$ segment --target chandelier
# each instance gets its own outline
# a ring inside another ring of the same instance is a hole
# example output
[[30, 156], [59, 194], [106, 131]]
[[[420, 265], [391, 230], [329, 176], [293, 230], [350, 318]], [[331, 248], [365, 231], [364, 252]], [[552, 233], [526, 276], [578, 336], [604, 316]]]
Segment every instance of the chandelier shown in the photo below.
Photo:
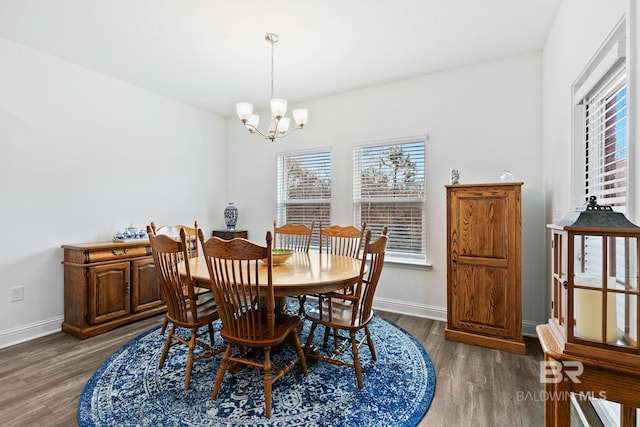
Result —
[[236, 111], [239, 118], [248, 130], [252, 133], [256, 133], [264, 139], [268, 139], [274, 141], [287, 135], [294, 130], [303, 128], [307, 121], [308, 117], [308, 110], [303, 108], [293, 110], [292, 114], [297, 127], [290, 129], [290, 119], [285, 116], [287, 108], [287, 100], [274, 97], [274, 44], [278, 42], [279, 38], [277, 34], [271, 33], [265, 34], [265, 40], [271, 44], [271, 118], [268, 132], [263, 132], [258, 129], [259, 121], [259, 115], [253, 113], [253, 104], [246, 102], [241, 102], [236, 104]]

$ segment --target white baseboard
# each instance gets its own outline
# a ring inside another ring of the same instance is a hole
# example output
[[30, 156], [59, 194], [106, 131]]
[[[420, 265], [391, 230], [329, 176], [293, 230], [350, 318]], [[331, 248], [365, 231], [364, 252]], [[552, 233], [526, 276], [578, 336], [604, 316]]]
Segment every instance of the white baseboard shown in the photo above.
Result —
[[537, 323], [532, 321], [523, 320], [522, 329], [523, 335], [532, 337], [537, 338], [536, 327], [541, 323]]
[[61, 331], [61, 325], [64, 319], [63, 315], [55, 318], [48, 319], [38, 322], [21, 326], [16, 328], [0, 331], [0, 348], [8, 347], [16, 344], [34, 339], [39, 337], [56, 333]]
[[[373, 305], [375, 309], [401, 314], [427, 318], [447, 322], [447, 311], [446, 307], [442, 307], [413, 303], [385, 298], [374, 297]], [[524, 320], [522, 326], [524, 336], [537, 337], [535, 328], [540, 323]]]
[[426, 305], [391, 299], [374, 297], [373, 305], [375, 309], [401, 314], [427, 318], [447, 322], [447, 312], [446, 308]]

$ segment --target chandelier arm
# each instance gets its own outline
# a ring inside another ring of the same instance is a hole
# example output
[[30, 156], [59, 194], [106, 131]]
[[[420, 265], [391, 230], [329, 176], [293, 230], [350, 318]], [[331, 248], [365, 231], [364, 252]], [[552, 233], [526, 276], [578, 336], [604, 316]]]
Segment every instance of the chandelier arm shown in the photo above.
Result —
[[295, 127], [290, 129], [286, 132], [285, 133], [281, 133], [278, 137], [278, 138], [287, 136], [288, 135], [292, 132], [296, 130], [299, 130], [303, 128], [303, 126], [297, 126]]
[[273, 140], [270, 136], [261, 132], [258, 128], [254, 126], [249, 124], [245, 124], [245, 128], [246, 126], [250, 131], [250, 132], [259, 134], [263, 139], [269, 139]]
[[270, 134], [266, 134], [262, 132], [257, 128], [249, 124], [244, 124], [252, 133], [256, 133], [264, 139], [268, 139], [272, 141], [284, 137], [288, 135], [293, 131], [303, 129], [303, 126], [297, 126], [288, 130], [287, 132], [283, 133], [277, 131], [272, 137]]

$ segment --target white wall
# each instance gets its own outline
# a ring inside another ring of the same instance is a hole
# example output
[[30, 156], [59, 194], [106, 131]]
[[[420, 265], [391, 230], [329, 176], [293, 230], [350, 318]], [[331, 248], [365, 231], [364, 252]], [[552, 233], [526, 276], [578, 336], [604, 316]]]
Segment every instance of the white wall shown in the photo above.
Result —
[[[63, 291], [62, 244], [109, 240], [116, 230], [132, 224], [142, 228], [152, 220], [160, 224], [198, 221], [207, 231], [213, 227], [214, 219], [224, 207], [225, 157], [225, 121], [218, 117], [0, 38], [0, 223], [3, 229], [0, 262], [0, 346], [60, 329], [63, 316]], [[10, 287], [24, 286], [24, 301], [10, 303]]]
[[427, 146], [427, 251], [434, 268], [430, 270], [419, 270], [386, 265], [377, 293], [376, 307], [446, 320], [446, 230], [445, 185], [449, 183], [449, 167], [460, 168], [462, 183], [496, 182], [503, 169], [511, 170], [517, 181], [523, 181], [523, 316], [526, 332], [534, 334], [534, 325], [544, 320], [545, 257], [544, 251], [544, 202], [542, 182], [541, 133], [541, 54], [531, 53], [311, 101], [302, 103], [309, 109], [310, 118], [305, 130], [295, 132], [279, 142], [266, 142], [247, 132], [237, 119], [230, 119], [227, 126], [228, 150], [227, 195], [240, 211], [238, 227], [247, 229], [251, 240], [261, 241], [276, 216], [276, 154], [319, 147], [331, 147], [333, 155], [333, 190], [332, 223], [352, 224], [352, 149], [354, 144], [382, 139], [429, 134]]
[[[547, 223], [555, 222], [577, 207], [571, 186], [572, 164], [572, 86], [626, 12], [633, 0], [563, 0], [548, 38], [543, 53], [543, 146], [544, 186]], [[635, 63], [634, 56], [630, 56], [631, 65], [629, 75], [631, 79], [629, 110], [631, 118], [637, 109], [634, 101], [637, 84], [635, 84]], [[635, 197], [637, 207], [639, 202], [636, 178], [629, 183], [630, 197]], [[635, 140], [629, 132], [630, 153], [635, 153]], [[635, 39], [628, 40], [633, 47], [637, 44]], [[547, 260], [550, 260], [549, 246], [547, 245]], [[627, 28], [631, 23], [631, 15], [627, 19]], [[630, 119], [631, 126], [639, 121]], [[546, 299], [550, 307], [550, 294]], [[637, 223], [639, 218], [629, 218]], [[548, 262], [547, 271], [550, 276], [550, 267]], [[640, 212], [636, 206], [635, 213]], [[549, 313], [547, 306], [547, 318]]]
[[629, 0], [563, 0], [543, 52], [543, 129], [544, 185], [547, 202], [547, 221], [551, 222], [560, 219], [577, 207], [571, 189], [572, 159], [572, 86], [625, 13]]

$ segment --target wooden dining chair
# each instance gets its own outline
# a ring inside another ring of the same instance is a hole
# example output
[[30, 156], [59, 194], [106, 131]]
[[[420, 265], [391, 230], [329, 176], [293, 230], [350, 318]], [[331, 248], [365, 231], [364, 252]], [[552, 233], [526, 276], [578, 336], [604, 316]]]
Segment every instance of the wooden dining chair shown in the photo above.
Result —
[[[358, 352], [361, 345], [366, 342], [372, 355], [373, 361], [377, 360], [374, 344], [368, 326], [373, 316], [373, 298], [383, 266], [387, 241], [386, 226], [382, 235], [371, 243], [371, 232], [367, 231], [364, 241], [363, 259], [360, 276], [352, 294], [346, 294], [337, 292], [320, 295], [317, 305], [306, 313], [305, 318], [313, 323], [305, 347], [305, 357], [309, 360], [318, 360], [338, 365], [348, 366], [355, 369], [358, 388], [363, 388], [362, 372]], [[326, 355], [326, 347], [318, 352], [310, 352], [316, 329], [318, 325], [323, 325], [327, 331], [333, 330], [333, 337], [336, 343], [333, 352], [330, 356]], [[337, 358], [350, 343], [352, 354], [352, 363]], [[364, 329], [364, 333], [360, 339], [355, 334]], [[342, 331], [347, 332], [348, 336], [341, 335]]]
[[[265, 417], [271, 418], [272, 392], [272, 384], [293, 368], [298, 360], [305, 377], [307, 372], [304, 354], [298, 335], [302, 320], [298, 317], [276, 312], [272, 275], [272, 239], [270, 230], [266, 236], [266, 246], [261, 246], [245, 239], [237, 238], [230, 240], [223, 240], [217, 237], [212, 237], [205, 242], [203, 233], [200, 229], [199, 236], [212, 283], [215, 299], [218, 303], [222, 324], [221, 337], [229, 343], [218, 371], [211, 398], [216, 399], [223, 379], [231, 363], [260, 367], [264, 372]], [[272, 348], [286, 342], [298, 355], [285, 366], [272, 365], [270, 354]], [[266, 269], [266, 279], [260, 282], [259, 275], [260, 269]], [[262, 350], [263, 356], [259, 358], [256, 353]]]
[[[337, 225], [332, 225], [326, 228], [322, 228], [322, 224], [320, 221], [319, 230], [319, 253], [325, 253], [346, 256], [359, 259], [361, 250], [363, 243], [363, 237], [365, 233], [366, 223], [363, 223], [360, 229], [352, 225], [345, 226]], [[329, 329], [325, 328], [324, 340], [323, 342], [326, 347], [329, 336]], [[353, 287], [349, 287], [341, 291], [346, 294], [353, 294]], [[337, 330], [335, 330], [333, 335], [337, 334]]]
[[180, 230], [184, 229], [186, 234], [189, 254], [189, 258], [191, 258], [199, 256], [199, 251], [198, 244], [199, 246], [197, 231], [198, 227], [198, 223], [196, 219], [193, 227], [181, 224], [175, 225], [169, 225], [157, 226], [152, 220], [151, 227], [155, 235], [160, 234], [171, 236], [176, 239], [178, 239], [180, 235]]
[[326, 228], [322, 228], [322, 223], [320, 223], [320, 240], [319, 249], [320, 253], [324, 253], [347, 256], [354, 258], [359, 258], [366, 226], [365, 222], [360, 229], [352, 225], [347, 226], [333, 225]]
[[274, 229], [273, 234], [273, 249], [289, 249], [298, 252], [309, 252], [310, 245], [314, 227], [314, 221], [311, 222], [311, 226], [309, 227], [303, 224], [285, 224], [278, 227], [275, 219], [273, 225]]
[[[198, 238], [197, 233], [198, 227], [198, 223], [196, 219], [193, 228], [182, 224], [176, 225], [168, 225], [158, 226], [152, 221], [150, 224], [150, 230], [147, 226], [147, 230], [148, 235], [166, 235], [176, 240], [180, 239], [180, 230], [184, 230], [186, 238], [188, 258], [199, 257]], [[212, 294], [210, 293], [210, 289], [196, 286], [195, 289], [196, 295], [198, 296], [209, 294], [212, 299]], [[169, 321], [167, 316], [165, 316], [161, 330], [161, 334], [164, 335], [168, 325]]]
[[[286, 249], [293, 250], [297, 252], [304, 252], [308, 253], [315, 223], [312, 220], [310, 227], [303, 224], [285, 224], [278, 227], [275, 219], [273, 225], [274, 229], [273, 240], [273, 249]], [[304, 294], [297, 297], [299, 304], [299, 314], [304, 315], [306, 297]]]
[[[167, 306], [167, 319], [172, 323], [163, 349], [158, 368], [162, 368], [171, 347], [180, 344], [187, 346], [188, 350], [184, 389], [188, 389], [190, 385], [192, 366], [195, 361], [209, 357], [222, 352], [224, 348], [214, 348], [214, 331], [212, 323], [220, 317], [214, 300], [197, 298], [188, 262], [185, 264], [186, 274], [179, 274], [178, 265], [188, 258], [188, 245], [185, 231], [181, 228], [179, 241], [167, 235], [155, 235], [149, 225], [148, 234], [161, 292]], [[209, 337], [209, 344], [200, 338], [205, 332], [199, 333], [198, 329], [206, 325]], [[176, 326], [190, 330], [189, 337], [179, 335], [176, 331]], [[197, 346], [203, 348], [204, 352], [196, 356], [195, 351]]]

